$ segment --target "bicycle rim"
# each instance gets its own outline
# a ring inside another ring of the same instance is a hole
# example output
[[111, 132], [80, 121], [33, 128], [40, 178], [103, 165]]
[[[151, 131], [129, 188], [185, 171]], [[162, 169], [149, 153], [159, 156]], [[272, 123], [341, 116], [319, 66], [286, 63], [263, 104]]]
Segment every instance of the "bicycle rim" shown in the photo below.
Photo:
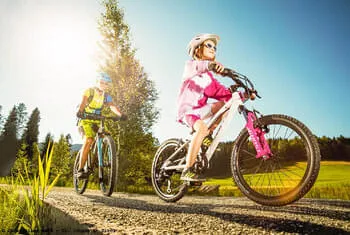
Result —
[[111, 136], [105, 136], [103, 140], [102, 153], [102, 159], [103, 165], [98, 168], [100, 169], [102, 178], [98, 179], [100, 180], [100, 186], [101, 190], [105, 196], [109, 196], [113, 193], [115, 185], [117, 178], [117, 169], [118, 165], [117, 160], [117, 155], [116, 146]]
[[305, 125], [293, 118], [282, 115], [270, 115], [259, 119], [260, 123], [268, 127], [269, 131], [265, 135], [273, 155], [268, 159], [256, 158], [256, 152], [250, 139], [248, 133], [244, 128], [238, 137], [232, 152], [231, 165], [234, 179], [237, 185], [246, 196], [260, 204], [278, 206], [289, 204], [303, 197], [311, 188], [316, 180], [319, 170], [320, 153], [316, 139]]
[[[175, 202], [183, 197], [187, 189], [187, 185], [180, 179], [181, 171], [174, 170], [170, 170], [166, 171], [162, 169], [164, 163], [179, 147], [179, 140], [175, 139], [171, 139], [164, 142], [159, 148], [157, 152], [153, 161], [152, 168], [152, 184], [158, 196], [163, 200], [169, 202]], [[167, 163], [167, 166], [174, 166], [178, 164], [186, 155], [186, 151], [184, 149], [174, 157], [171, 161]]]

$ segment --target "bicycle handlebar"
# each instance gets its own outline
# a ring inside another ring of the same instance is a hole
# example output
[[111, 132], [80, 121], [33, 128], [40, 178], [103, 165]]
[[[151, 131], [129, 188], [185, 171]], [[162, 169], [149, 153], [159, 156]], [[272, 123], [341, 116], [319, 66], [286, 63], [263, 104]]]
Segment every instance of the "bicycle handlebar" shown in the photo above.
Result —
[[83, 117], [78, 117], [82, 119], [97, 120], [108, 120], [119, 121], [122, 119], [118, 116], [104, 116], [93, 114], [89, 114], [85, 113], [84, 112]]
[[[221, 74], [222, 76], [229, 77], [237, 84], [231, 86], [230, 89], [233, 92], [237, 91], [238, 88], [243, 88], [248, 95], [249, 98], [251, 96], [251, 94], [255, 94], [256, 97], [261, 98], [258, 94], [257, 90], [255, 90], [253, 83], [244, 75], [237, 72], [233, 70], [228, 68], [224, 68], [223, 72]], [[215, 62], [211, 62], [208, 67], [210, 71], [215, 71], [216, 64]]]
[[222, 74], [223, 76], [230, 77], [236, 84], [232, 86], [231, 87], [232, 92], [237, 91], [238, 88], [243, 88], [248, 95], [249, 98], [252, 94], [255, 94], [256, 97], [261, 98], [261, 96], [259, 96], [257, 90], [256, 91], [253, 84], [248, 78], [248, 77], [233, 70], [228, 68], [225, 68]]

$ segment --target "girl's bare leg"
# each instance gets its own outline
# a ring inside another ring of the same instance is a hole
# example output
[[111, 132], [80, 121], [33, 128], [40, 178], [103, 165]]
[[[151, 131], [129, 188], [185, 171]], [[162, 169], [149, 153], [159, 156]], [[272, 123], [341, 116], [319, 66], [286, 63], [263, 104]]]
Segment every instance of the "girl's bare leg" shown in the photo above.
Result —
[[[221, 121], [221, 117], [209, 130], [205, 122], [201, 119], [197, 120], [193, 126], [193, 128], [195, 131], [194, 135], [193, 133], [193, 138], [189, 146], [188, 155], [187, 153], [186, 162], [186, 169], [188, 169], [194, 165], [202, 143], [204, 138], [212, 131], [216, 128], [217, 124]], [[219, 111], [221, 107], [223, 107], [224, 103], [223, 101], [219, 101], [219, 102], [214, 103], [211, 108], [212, 115]]]
[[[218, 101], [220, 102], [213, 103], [212, 108], [211, 106], [211, 110], [212, 114], [214, 114], [218, 112], [224, 105], [225, 103], [222, 101]], [[220, 122], [222, 118], [222, 115], [210, 128], [210, 132], [213, 132], [217, 126]]]
[[204, 121], [199, 119], [200, 120], [197, 120], [193, 126], [193, 128], [195, 131], [193, 138], [189, 146], [189, 150], [186, 159], [186, 168], [188, 169], [193, 166], [193, 165], [195, 162], [201, 146], [203, 140], [209, 133], [208, 127], [207, 126]]

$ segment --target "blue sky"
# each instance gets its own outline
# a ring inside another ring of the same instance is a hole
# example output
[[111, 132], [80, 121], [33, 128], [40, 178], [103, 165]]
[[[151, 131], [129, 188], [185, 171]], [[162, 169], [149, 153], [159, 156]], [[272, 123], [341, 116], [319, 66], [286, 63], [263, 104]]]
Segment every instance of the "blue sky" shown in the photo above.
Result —
[[[124, 10], [126, 23], [130, 25], [132, 42], [137, 51], [136, 55], [151, 79], [155, 81], [160, 96], [156, 104], [160, 109], [160, 118], [154, 129], [154, 134], [161, 141], [171, 137], [184, 135], [189, 132], [186, 128], [175, 122], [177, 93], [180, 85], [184, 62], [188, 59], [186, 48], [188, 41], [198, 33], [216, 33], [222, 38], [218, 46], [217, 60], [226, 66], [234, 69], [248, 76], [254, 83], [263, 98], [250, 104], [264, 114], [279, 113], [293, 116], [305, 123], [317, 136], [350, 136], [349, 114], [350, 60], [350, 2], [337, 0], [333, 1], [196, 1], [125, 0], [119, 3]], [[29, 112], [37, 106], [43, 114], [39, 131], [42, 139], [49, 131], [57, 137], [61, 134], [71, 133], [75, 142], [81, 142], [75, 127], [75, 108], [80, 99], [83, 88], [93, 84], [96, 60], [94, 53], [98, 36], [96, 20], [102, 8], [97, 1], [69, 0], [57, 1], [8, 1], [0, 1], [0, 48], [2, 52], [0, 59], [0, 103], [4, 109], [1, 113], [6, 116], [13, 105], [19, 102], [26, 103]], [[239, 116], [234, 121], [228, 135], [234, 137], [244, 124]], [[225, 84], [229, 84], [228, 78], [217, 78]]]

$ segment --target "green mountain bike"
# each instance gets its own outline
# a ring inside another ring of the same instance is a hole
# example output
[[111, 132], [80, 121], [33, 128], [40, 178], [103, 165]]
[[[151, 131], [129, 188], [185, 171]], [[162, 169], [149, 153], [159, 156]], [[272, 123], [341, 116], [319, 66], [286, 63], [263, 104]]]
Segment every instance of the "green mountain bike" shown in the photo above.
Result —
[[[100, 186], [102, 193], [106, 196], [110, 196], [113, 192], [117, 181], [118, 171], [119, 143], [119, 139], [120, 127], [117, 121], [117, 131], [118, 135], [115, 142], [112, 137], [105, 129], [105, 120], [119, 121], [121, 119], [118, 117], [109, 117], [94, 115], [88, 114], [90, 115], [85, 115], [84, 119], [95, 120], [101, 120], [96, 136], [88, 154], [88, 158], [84, 167], [85, 172], [89, 175], [84, 179], [79, 179], [77, 175], [79, 167], [81, 149], [76, 156], [76, 158], [73, 170], [73, 183], [75, 191], [79, 194], [83, 194], [85, 191], [89, 180], [89, 176], [98, 174], [98, 182]], [[95, 169], [98, 169], [98, 172], [95, 172]]]

